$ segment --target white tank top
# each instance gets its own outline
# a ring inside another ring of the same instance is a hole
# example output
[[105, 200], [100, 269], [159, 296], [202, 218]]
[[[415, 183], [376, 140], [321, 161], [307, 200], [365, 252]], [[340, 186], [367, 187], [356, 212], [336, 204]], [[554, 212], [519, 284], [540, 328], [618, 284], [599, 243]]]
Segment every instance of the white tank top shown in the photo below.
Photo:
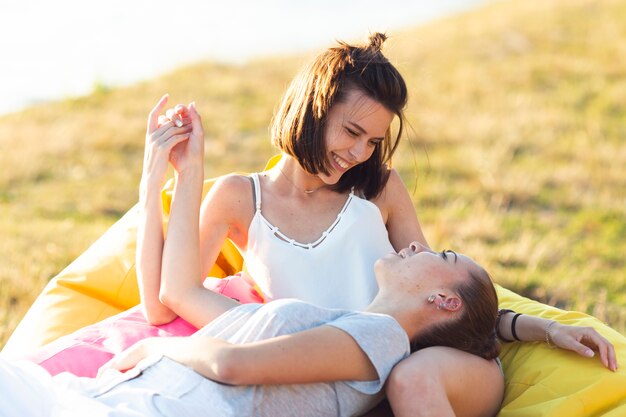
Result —
[[393, 251], [380, 211], [374, 203], [356, 196], [352, 190], [332, 225], [315, 241], [310, 243], [300, 243], [286, 236], [263, 216], [260, 184], [258, 174], [254, 173], [253, 179], [256, 210], [248, 231], [247, 249], [244, 255], [246, 269], [267, 299], [295, 298], [324, 307], [361, 310], [371, 302], [378, 290], [373, 268], [377, 259]]

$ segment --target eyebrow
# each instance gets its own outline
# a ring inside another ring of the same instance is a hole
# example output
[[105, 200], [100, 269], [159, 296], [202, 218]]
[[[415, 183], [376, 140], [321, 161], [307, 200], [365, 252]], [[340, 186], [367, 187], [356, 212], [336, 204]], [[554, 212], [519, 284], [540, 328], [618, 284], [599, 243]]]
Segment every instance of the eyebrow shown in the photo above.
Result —
[[[360, 133], [367, 133], [367, 131], [362, 127], [358, 124], [352, 121], [347, 121], [351, 126], [360, 131]], [[380, 140], [384, 140], [384, 137], [375, 137], [369, 139]]]

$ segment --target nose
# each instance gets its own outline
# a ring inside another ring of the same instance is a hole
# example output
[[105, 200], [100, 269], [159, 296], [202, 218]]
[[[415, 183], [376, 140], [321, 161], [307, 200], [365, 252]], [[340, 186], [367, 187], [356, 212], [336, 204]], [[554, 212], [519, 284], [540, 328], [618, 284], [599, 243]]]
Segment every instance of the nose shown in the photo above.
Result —
[[417, 241], [414, 241], [409, 244], [409, 248], [414, 252], [417, 254], [417, 253], [426, 252], [433, 252], [431, 249], [421, 243]]
[[368, 138], [362, 138], [356, 142], [351, 148], [349, 152], [355, 162], [359, 163], [363, 162], [369, 158], [368, 142]]

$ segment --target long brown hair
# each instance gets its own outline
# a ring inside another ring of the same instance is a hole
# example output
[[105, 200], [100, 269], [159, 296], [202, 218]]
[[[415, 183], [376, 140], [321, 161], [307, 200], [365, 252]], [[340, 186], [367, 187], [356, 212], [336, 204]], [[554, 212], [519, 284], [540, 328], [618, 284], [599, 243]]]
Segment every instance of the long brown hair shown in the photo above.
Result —
[[334, 191], [345, 192], [354, 187], [368, 198], [376, 197], [383, 190], [389, 175], [388, 164], [399, 143], [404, 128], [404, 116], [403, 111], [407, 101], [407, 88], [404, 80], [398, 71], [381, 52], [382, 46], [387, 37], [384, 33], [375, 33], [370, 36], [368, 44], [355, 46], [342, 42], [319, 55], [296, 76], [288, 88], [273, 119], [271, 132], [272, 143], [282, 151], [296, 159], [303, 169], [311, 174], [328, 174], [330, 166], [326, 154], [326, 146], [324, 134], [328, 113], [333, 105], [344, 100], [349, 90], [357, 89], [381, 104], [399, 118], [399, 126], [397, 136], [392, 139], [390, 131], [386, 132], [384, 140], [377, 145], [370, 159], [348, 170], [333, 187]]
[[431, 346], [447, 346], [471, 353], [486, 359], [492, 359], [498, 356], [500, 349], [500, 345], [496, 338], [495, 329], [495, 324], [498, 311], [498, 298], [492, 279], [484, 269], [477, 265], [468, 271], [470, 280], [462, 283], [456, 288], [456, 292], [463, 301], [463, 308], [460, 316], [456, 319], [433, 325], [419, 335], [412, 345], [412, 351]]

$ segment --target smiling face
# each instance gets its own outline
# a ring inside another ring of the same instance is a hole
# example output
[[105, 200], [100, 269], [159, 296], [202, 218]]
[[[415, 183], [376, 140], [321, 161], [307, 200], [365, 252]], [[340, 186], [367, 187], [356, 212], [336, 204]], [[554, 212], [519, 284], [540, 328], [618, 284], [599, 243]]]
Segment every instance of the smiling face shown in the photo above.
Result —
[[328, 174], [318, 173], [319, 177], [327, 184], [336, 184], [344, 173], [355, 166], [366, 161], [371, 157], [375, 150], [385, 139], [395, 115], [378, 102], [372, 99], [358, 89], [352, 89], [345, 94], [343, 101], [334, 104], [328, 114], [325, 130], [325, 141], [326, 155], [330, 169]]
[[[291, 156], [307, 174], [316, 175], [334, 191], [344, 193], [354, 189], [370, 200], [381, 193], [390, 175], [388, 166], [404, 132], [404, 109], [407, 103], [408, 89], [402, 76], [383, 54], [381, 48], [386, 36], [376, 32], [365, 45], [353, 45], [343, 42], [324, 51], [303, 68], [290, 84], [273, 118], [271, 131], [272, 143], [285, 154]], [[371, 139], [386, 138], [373, 149], [349, 149], [348, 134], [360, 139], [366, 145]], [[397, 131], [393, 135], [389, 129], [392, 118], [391, 113], [398, 118]], [[344, 123], [350, 119], [358, 126], [350, 126], [350, 131], [345, 130]], [[355, 108], [351, 106], [356, 95], [359, 106]], [[371, 116], [380, 121], [370, 124]]]

